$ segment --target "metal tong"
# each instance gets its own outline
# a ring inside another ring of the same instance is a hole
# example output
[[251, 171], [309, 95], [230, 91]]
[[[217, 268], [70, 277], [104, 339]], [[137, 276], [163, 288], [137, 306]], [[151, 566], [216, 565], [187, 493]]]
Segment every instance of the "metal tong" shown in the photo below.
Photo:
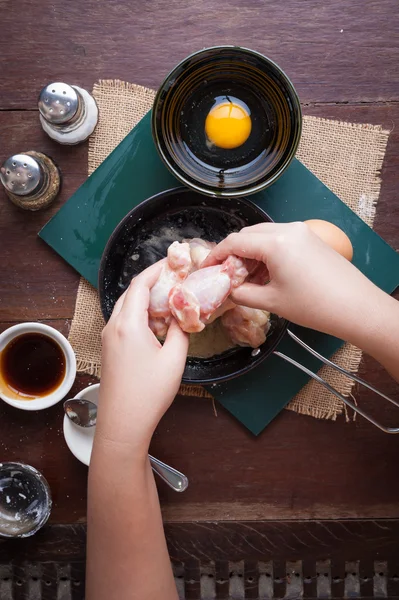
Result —
[[[345, 397], [321, 377], [296, 361], [288, 356], [278, 351], [274, 351], [274, 354], [282, 358], [289, 363], [293, 365], [317, 381], [349, 407], [355, 412], [366, 419], [385, 433], [394, 434], [399, 433], [399, 428], [387, 427], [383, 425], [361, 408], [355, 405], [352, 401]], [[399, 402], [387, 396], [359, 377], [347, 371], [330, 360], [321, 355], [316, 351], [304, 342], [288, 329], [287, 332], [292, 339], [320, 361], [345, 375], [350, 379], [362, 385], [399, 408]]]

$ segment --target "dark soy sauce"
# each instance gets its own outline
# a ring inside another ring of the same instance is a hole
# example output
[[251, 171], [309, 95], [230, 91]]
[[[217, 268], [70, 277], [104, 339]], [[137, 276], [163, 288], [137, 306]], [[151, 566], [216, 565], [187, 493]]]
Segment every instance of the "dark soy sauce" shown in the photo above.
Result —
[[38, 397], [47, 395], [56, 389], [62, 382], [65, 375], [66, 364], [64, 353], [56, 341], [46, 335], [39, 333], [27, 333], [14, 338], [2, 351], [0, 357], [0, 369], [1, 377], [6, 386], [18, 394], [29, 397]]

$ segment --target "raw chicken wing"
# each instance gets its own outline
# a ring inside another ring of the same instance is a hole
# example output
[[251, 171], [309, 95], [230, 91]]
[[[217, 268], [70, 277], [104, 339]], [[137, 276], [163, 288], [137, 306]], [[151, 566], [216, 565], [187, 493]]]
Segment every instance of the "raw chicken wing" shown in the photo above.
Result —
[[222, 264], [204, 268], [191, 273], [183, 283], [175, 285], [169, 295], [169, 305], [171, 311], [183, 330], [189, 333], [202, 332], [210, 316], [221, 306], [233, 289], [242, 284], [247, 276], [248, 272], [242, 260], [234, 256], [229, 256]]
[[216, 310], [216, 311], [211, 314], [208, 318], [205, 323], [207, 325], [214, 322], [217, 318], [221, 317], [224, 313], [234, 308], [237, 305], [229, 298], [227, 298]]
[[189, 243], [190, 248], [191, 258], [192, 262], [193, 270], [198, 270], [203, 262], [210, 252], [217, 244], [214, 242], [210, 242], [203, 240], [199, 238], [195, 238], [191, 239], [186, 239], [182, 241]]
[[[191, 256], [193, 267], [193, 271], [200, 269], [201, 265], [204, 261], [212, 249], [218, 245], [214, 242], [211, 242], [197, 238], [183, 240], [189, 243]], [[213, 322], [227, 311], [235, 307], [235, 303], [231, 300], [228, 297], [223, 304], [207, 319], [206, 324], [209, 324]]]
[[[193, 264], [193, 270], [198, 270], [210, 252], [217, 244], [213, 242], [206, 241], [199, 238], [194, 238], [190, 240], [184, 240], [190, 244], [191, 257]], [[206, 324], [209, 324], [213, 322], [227, 311], [235, 307], [235, 303], [231, 300], [228, 297], [219, 308], [207, 319]]]
[[234, 309], [228, 311], [221, 317], [222, 323], [234, 344], [242, 346], [249, 346], [253, 348], [257, 348], [266, 341], [266, 335], [270, 327], [270, 320], [269, 322], [270, 313], [262, 310], [237, 305]]
[[181, 283], [188, 275], [192, 268], [192, 263], [189, 244], [175, 241], [169, 246], [167, 254], [167, 260], [162, 270], [158, 280], [151, 290], [149, 306], [149, 326], [156, 336], [163, 337], [166, 335], [171, 319], [171, 312], [169, 306], [169, 294], [171, 290], [177, 283]]

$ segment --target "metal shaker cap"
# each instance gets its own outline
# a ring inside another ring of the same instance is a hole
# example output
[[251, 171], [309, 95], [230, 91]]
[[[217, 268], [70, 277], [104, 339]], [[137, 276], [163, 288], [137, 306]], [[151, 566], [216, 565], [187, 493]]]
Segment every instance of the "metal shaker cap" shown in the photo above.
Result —
[[43, 88], [40, 94], [38, 104], [40, 113], [47, 122], [54, 124], [64, 124], [70, 121], [76, 115], [79, 105], [79, 99], [77, 91], [71, 86], [64, 83], [56, 82], [50, 84]]
[[18, 196], [25, 196], [33, 193], [38, 188], [41, 183], [43, 175], [41, 167], [36, 159], [26, 154], [16, 154], [6, 159], [0, 169], [0, 180], [4, 187], [10, 192]]
[[60, 173], [56, 165], [51, 158], [44, 154], [33, 150], [29, 150], [12, 156], [7, 159], [0, 168], [0, 180], [4, 187], [6, 194], [13, 204], [25, 210], [33, 211], [40, 210], [50, 205], [57, 195], [60, 188], [61, 178]]
[[94, 98], [86, 90], [75, 85], [69, 85], [64, 83], [56, 82], [50, 84], [43, 88], [40, 94], [38, 103], [40, 114], [40, 120], [43, 130], [53, 139], [62, 144], [72, 145], [80, 143], [86, 140], [93, 133], [98, 121], [98, 108]]

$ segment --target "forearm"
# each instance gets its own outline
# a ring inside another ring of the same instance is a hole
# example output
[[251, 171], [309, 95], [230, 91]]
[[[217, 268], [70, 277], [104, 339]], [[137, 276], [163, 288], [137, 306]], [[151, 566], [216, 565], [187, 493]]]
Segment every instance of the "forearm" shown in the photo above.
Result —
[[335, 335], [355, 345], [374, 358], [399, 382], [399, 302], [369, 282], [368, 287], [364, 289], [362, 295], [355, 293], [349, 298], [347, 305], [328, 333]]
[[110, 598], [148, 600], [155, 598], [166, 600], [177, 600], [177, 594], [165, 540], [158, 496], [152, 472], [147, 457], [134, 458], [124, 446], [119, 447], [99, 440], [94, 445], [89, 474], [88, 503], [88, 526], [86, 596], [87, 600], [109, 600]]
[[369, 308], [368, 319], [366, 314], [359, 315], [358, 327], [354, 329], [348, 341], [356, 345], [379, 362], [390, 374], [393, 378], [399, 381], [399, 302], [375, 287], [374, 293], [367, 299], [366, 306], [368, 303]]

